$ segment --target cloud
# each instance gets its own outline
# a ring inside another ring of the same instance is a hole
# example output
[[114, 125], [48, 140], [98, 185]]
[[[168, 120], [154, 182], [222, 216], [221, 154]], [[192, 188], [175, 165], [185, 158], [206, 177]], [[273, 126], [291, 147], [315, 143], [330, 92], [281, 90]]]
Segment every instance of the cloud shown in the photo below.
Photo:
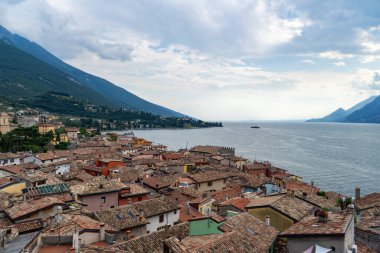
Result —
[[346, 63], [344, 61], [340, 61], [338, 62], [334, 62], [333, 64], [339, 67], [346, 66]]
[[322, 58], [334, 60], [341, 60], [351, 58], [354, 56], [351, 54], [347, 54], [341, 53], [338, 51], [326, 51], [318, 54], [319, 57]]
[[307, 60], [302, 60], [303, 63], [311, 64], [315, 65], [316, 63], [316, 62], [312, 60], [309, 60], [305, 59]]
[[375, 90], [380, 90], [380, 76], [379, 72], [375, 72], [373, 75], [373, 78], [371, 84], [369, 86], [370, 89]]

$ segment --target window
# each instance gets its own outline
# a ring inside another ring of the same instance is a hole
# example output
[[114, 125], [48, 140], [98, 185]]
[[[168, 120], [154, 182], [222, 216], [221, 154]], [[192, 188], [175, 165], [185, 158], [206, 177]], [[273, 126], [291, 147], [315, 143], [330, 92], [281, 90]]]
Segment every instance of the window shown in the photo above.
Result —
[[331, 249], [332, 252], [335, 252], [335, 247], [332, 246]]
[[164, 222], [164, 215], [160, 215], [159, 217], [159, 221], [160, 223]]
[[112, 206], [109, 208], [114, 208], [114, 206]]
[[176, 211], [175, 209], [174, 214], [177, 214], [177, 210]]
[[12, 160], [9, 162], [13, 163], [14, 161], [14, 159], [10, 159]]
[[211, 182], [210, 180], [208, 183], [208, 186], [212, 186], [213, 184], [212, 180]]
[[101, 203], [106, 203], [106, 197], [101, 197]]

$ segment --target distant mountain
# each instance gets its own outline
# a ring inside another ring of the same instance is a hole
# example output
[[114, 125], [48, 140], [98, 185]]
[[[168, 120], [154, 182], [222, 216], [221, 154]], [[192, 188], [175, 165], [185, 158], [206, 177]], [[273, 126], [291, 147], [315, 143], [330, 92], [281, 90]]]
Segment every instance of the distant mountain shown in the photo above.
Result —
[[[80, 70], [62, 61], [37, 44], [26, 39], [16, 34], [12, 34], [6, 29], [0, 25], [0, 40], [21, 50], [44, 62], [51, 67], [55, 68], [66, 74], [66, 79], [70, 79], [72, 83], [75, 83], [79, 93], [80, 87], [86, 87], [92, 90], [87, 97], [95, 93], [98, 94], [91, 100], [96, 102], [98, 104], [105, 104], [114, 108], [118, 108], [122, 107], [128, 109], [144, 111], [163, 116], [167, 116], [182, 117], [187, 116], [156, 104], [149, 102], [106, 80]], [[100, 97], [101, 95], [102, 99], [95, 99]]]
[[322, 118], [316, 119], [311, 119], [307, 121], [309, 122], [338, 122], [344, 120], [344, 119], [347, 115], [347, 111], [341, 108], [338, 109], [330, 114]]
[[370, 103], [365, 105], [364, 107], [360, 109], [355, 111], [351, 114], [346, 117], [345, 122], [366, 123], [380, 123], [380, 96], [377, 96], [375, 100]]
[[367, 105], [373, 102], [379, 96], [373, 96], [355, 105], [347, 110], [340, 108], [328, 115], [322, 118], [312, 119], [306, 121], [308, 122], [345, 122], [348, 117], [355, 112], [362, 109], [363, 108]]

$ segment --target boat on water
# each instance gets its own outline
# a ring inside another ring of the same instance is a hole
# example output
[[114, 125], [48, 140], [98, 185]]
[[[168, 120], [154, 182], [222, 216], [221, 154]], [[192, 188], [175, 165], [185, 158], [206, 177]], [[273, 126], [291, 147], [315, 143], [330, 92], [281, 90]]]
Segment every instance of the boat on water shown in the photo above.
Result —
[[261, 127], [257, 126], [251, 126], [251, 128], [254, 128], [257, 129]]

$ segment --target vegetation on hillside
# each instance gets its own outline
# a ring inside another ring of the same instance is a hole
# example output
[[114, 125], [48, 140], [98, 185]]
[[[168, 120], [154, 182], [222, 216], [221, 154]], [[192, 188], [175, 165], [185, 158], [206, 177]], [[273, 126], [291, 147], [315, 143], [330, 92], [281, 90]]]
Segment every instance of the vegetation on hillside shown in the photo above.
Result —
[[31, 127], [29, 128], [17, 128], [6, 134], [0, 134], [0, 152], [9, 152], [28, 151], [35, 152], [33, 153], [40, 152], [46, 152], [49, 148], [50, 143], [54, 140], [55, 137], [53, 131], [46, 134], [40, 134], [37, 127]]
[[210, 127], [221, 127], [223, 123], [217, 122], [203, 122], [203, 121], [185, 117], [181, 118], [175, 117], [164, 117], [145, 112], [129, 110], [122, 108], [118, 109], [114, 109], [104, 106], [99, 106], [82, 101], [71, 96], [69, 94], [56, 92], [49, 92], [38, 96], [20, 99], [17, 102], [31, 108], [39, 108], [49, 112], [63, 116], [63, 124], [67, 126], [93, 128], [100, 130], [118, 129], [121, 130], [125, 129], [152, 128], [187, 128]]

